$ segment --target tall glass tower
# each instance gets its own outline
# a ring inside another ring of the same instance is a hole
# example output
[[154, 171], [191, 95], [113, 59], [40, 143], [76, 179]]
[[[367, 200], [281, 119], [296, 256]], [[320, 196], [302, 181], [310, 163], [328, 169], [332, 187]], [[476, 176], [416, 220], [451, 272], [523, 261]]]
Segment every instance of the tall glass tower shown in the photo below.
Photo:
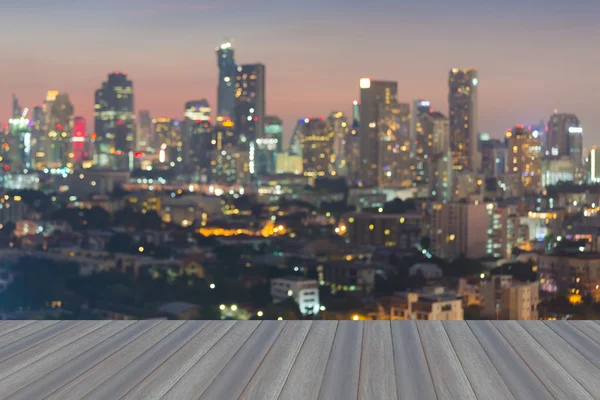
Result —
[[224, 116], [233, 117], [235, 90], [235, 84], [237, 69], [234, 58], [234, 50], [230, 42], [226, 42], [216, 48], [217, 58], [217, 62], [219, 69], [218, 100], [217, 109], [217, 116]]

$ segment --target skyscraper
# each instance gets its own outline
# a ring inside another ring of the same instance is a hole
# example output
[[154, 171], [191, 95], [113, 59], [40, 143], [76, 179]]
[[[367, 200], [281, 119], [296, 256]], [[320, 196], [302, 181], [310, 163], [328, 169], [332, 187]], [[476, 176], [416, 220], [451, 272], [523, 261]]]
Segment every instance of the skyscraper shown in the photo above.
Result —
[[281, 152], [283, 148], [283, 121], [279, 117], [275, 116], [265, 116], [265, 125], [264, 138], [275, 139], [277, 140], [277, 152]]
[[141, 150], [145, 150], [149, 148], [155, 148], [156, 146], [155, 140], [152, 129], [152, 119], [148, 110], [140, 110], [138, 118], [137, 133], [137, 143], [136, 148]]
[[306, 118], [299, 128], [299, 135], [302, 149], [303, 165], [304, 175], [312, 179], [329, 175], [331, 170], [331, 158], [333, 154], [334, 131], [329, 123], [321, 117], [319, 118]]
[[556, 112], [550, 118], [548, 124], [548, 129], [545, 142], [546, 147], [543, 152], [547, 156], [552, 156], [561, 157], [568, 156], [571, 160], [574, 169], [573, 173], [575, 181], [581, 181], [584, 177], [585, 173], [583, 165], [583, 130], [577, 115], [565, 113], [560, 113]]
[[217, 54], [217, 62], [219, 69], [218, 100], [217, 109], [217, 114], [220, 116], [224, 116], [233, 117], [235, 90], [235, 82], [237, 71], [237, 67], [234, 58], [234, 50], [230, 41], [222, 44], [215, 49]]
[[163, 117], [153, 119], [154, 128], [158, 141], [158, 147], [165, 152], [165, 160], [171, 167], [175, 167], [183, 162], [183, 155], [184, 147], [181, 132], [181, 123], [177, 120], [170, 118]]
[[477, 148], [478, 118], [478, 113], [477, 90], [479, 82], [477, 71], [474, 69], [461, 69], [455, 68], [450, 71], [449, 78], [449, 109], [450, 131], [450, 145], [454, 161], [454, 165], [460, 169], [465, 169], [474, 172], [478, 172], [481, 166], [481, 157]]
[[235, 129], [238, 142], [247, 146], [258, 138], [264, 138], [265, 116], [265, 66], [261, 64], [248, 64], [238, 66], [235, 87], [235, 105], [234, 109], [235, 121]]
[[379, 117], [377, 124], [379, 131], [379, 137], [378, 184], [382, 187], [390, 187], [397, 188], [410, 186], [412, 182], [411, 166], [413, 163], [410, 158], [410, 105], [403, 103], [393, 103], [389, 104], [380, 104]]
[[416, 100], [413, 104], [413, 117], [411, 143], [412, 146], [411, 155], [414, 159], [415, 163], [414, 167], [415, 181], [418, 182], [426, 183], [430, 176], [430, 169], [432, 165], [432, 157], [436, 154], [442, 153], [446, 155], [449, 144], [449, 121], [443, 114], [432, 110], [430, 101], [420, 100]]
[[74, 126], [72, 142], [72, 150], [73, 158], [72, 156], [73, 163], [80, 164], [83, 160], [87, 158], [89, 154], [88, 149], [88, 141], [86, 129], [86, 120], [82, 117], [75, 117], [74, 122]]
[[360, 119], [360, 104], [356, 99], [353, 103], [353, 111], [350, 131], [346, 143], [346, 147], [345, 151], [347, 155], [348, 169], [347, 175], [348, 177], [348, 181], [353, 185], [357, 183], [359, 179], [359, 174], [361, 162], [360, 159], [360, 141], [359, 137], [360, 125], [359, 123]]
[[12, 92], [12, 118], [19, 118], [24, 117], [22, 114], [22, 109], [17, 98], [16, 93]]
[[413, 101], [413, 106], [411, 130], [411, 136], [410, 140], [411, 144], [411, 157], [415, 157], [417, 153], [417, 147], [419, 144], [422, 146], [424, 142], [423, 136], [426, 135], [420, 127], [422, 116], [429, 113], [431, 110], [431, 105], [430, 101], [419, 99]]
[[338, 111], [339, 112], [333, 112], [328, 116], [328, 121], [334, 132], [333, 152], [332, 157], [333, 170], [336, 175], [344, 176], [348, 176], [348, 168], [347, 145], [348, 137], [350, 134], [350, 128], [346, 117], [342, 112]]
[[397, 96], [397, 82], [374, 81], [369, 78], [362, 78], [360, 81], [360, 91], [361, 95], [360, 108], [360, 123], [359, 132], [360, 154], [359, 176], [362, 185], [369, 187], [378, 186], [379, 164], [379, 130], [377, 126], [380, 119], [380, 113], [382, 106], [395, 104]]
[[184, 119], [182, 129], [182, 138], [185, 149], [183, 153], [183, 161], [188, 170], [194, 171], [205, 172], [210, 163], [210, 152], [212, 148], [211, 142], [212, 138], [211, 115], [211, 107], [206, 99], [198, 100], [185, 103]]
[[535, 135], [529, 130], [522, 125], [517, 125], [513, 130], [506, 133], [508, 147], [507, 174], [519, 176], [522, 186], [523, 192], [536, 193], [541, 187], [541, 140], [537, 134]]
[[73, 131], [74, 109], [67, 93], [57, 93], [49, 103], [48, 115], [48, 148], [46, 153], [48, 166], [53, 167], [60, 167], [67, 166], [70, 162], [69, 154], [71, 153], [71, 142]]
[[112, 166], [118, 168], [126, 168], [127, 163], [117, 162], [117, 156], [126, 154], [133, 149], [135, 138], [135, 121], [133, 87], [132, 81], [123, 73], [115, 72], [108, 75], [108, 79], [95, 94], [95, 117], [96, 149], [97, 163], [104, 165], [114, 164]]

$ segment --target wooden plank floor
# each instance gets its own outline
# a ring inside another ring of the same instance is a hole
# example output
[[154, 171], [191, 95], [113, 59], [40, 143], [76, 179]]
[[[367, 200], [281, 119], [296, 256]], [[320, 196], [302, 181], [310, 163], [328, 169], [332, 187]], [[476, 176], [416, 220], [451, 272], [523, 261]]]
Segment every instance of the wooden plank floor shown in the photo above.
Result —
[[195, 399], [327, 400], [482, 399], [600, 399], [600, 323], [592, 321], [443, 321], [238, 321], [2, 321], [0, 325], [0, 399]]

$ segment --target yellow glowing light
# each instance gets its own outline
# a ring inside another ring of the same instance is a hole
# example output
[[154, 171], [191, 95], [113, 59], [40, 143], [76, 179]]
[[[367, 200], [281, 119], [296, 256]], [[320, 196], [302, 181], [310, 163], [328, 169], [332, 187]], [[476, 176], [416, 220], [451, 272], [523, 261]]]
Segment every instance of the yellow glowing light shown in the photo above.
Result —
[[355, 315], [351, 318], [355, 321], [358, 321], [359, 320], [359, 316], [357, 315]]
[[237, 305], [232, 305], [231, 308], [232, 311], [237, 311], [238, 308]]
[[140, 253], [144, 252], [144, 247], [142, 246], [141, 245], [138, 249]]
[[258, 317], [263, 317], [264, 313], [262, 311], [258, 311], [257, 314]]
[[221, 304], [219, 308], [221, 309], [219, 310], [223, 310], [222, 311], [226, 309], [226, 306], [222, 304]]
[[360, 88], [363, 89], [367, 89], [371, 87], [371, 79], [369, 78], [361, 78], [360, 81]]

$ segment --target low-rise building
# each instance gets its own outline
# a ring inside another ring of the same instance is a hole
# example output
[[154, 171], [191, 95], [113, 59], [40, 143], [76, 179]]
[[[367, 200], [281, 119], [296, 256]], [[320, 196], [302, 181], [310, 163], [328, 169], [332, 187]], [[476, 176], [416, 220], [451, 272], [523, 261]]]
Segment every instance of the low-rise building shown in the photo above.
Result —
[[337, 231], [340, 235], [346, 236], [352, 245], [368, 245], [392, 247], [399, 247], [403, 249], [413, 248], [422, 235], [421, 224], [421, 214], [416, 214], [350, 213], [343, 216]]
[[481, 299], [483, 307], [480, 316], [491, 319], [516, 320], [537, 320], [539, 317], [538, 311], [539, 297], [539, 282], [533, 282], [525, 283], [514, 280], [512, 276], [508, 275], [493, 275], [489, 281], [482, 282], [480, 286]]
[[429, 288], [419, 292], [399, 292], [395, 293], [391, 300], [390, 307], [390, 320], [464, 320], [464, 314], [461, 296], [454, 292], [448, 292], [442, 287], [437, 287], [433, 288]]
[[544, 287], [550, 287], [563, 294], [568, 294], [575, 293], [584, 296], [591, 296], [594, 301], [600, 301], [600, 253], [592, 252], [570, 253], [556, 252], [548, 254], [542, 254], [538, 256], [538, 266], [543, 282]]
[[305, 315], [313, 315], [318, 313], [320, 309], [319, 294], [319, 288], [317, 280], [294, 276], [276, 278], [271, 280], [271, 293], [274, 303], [279, 303], [284, 301], [289, 298], [293, 298], [299, 306], [301, 313]]

